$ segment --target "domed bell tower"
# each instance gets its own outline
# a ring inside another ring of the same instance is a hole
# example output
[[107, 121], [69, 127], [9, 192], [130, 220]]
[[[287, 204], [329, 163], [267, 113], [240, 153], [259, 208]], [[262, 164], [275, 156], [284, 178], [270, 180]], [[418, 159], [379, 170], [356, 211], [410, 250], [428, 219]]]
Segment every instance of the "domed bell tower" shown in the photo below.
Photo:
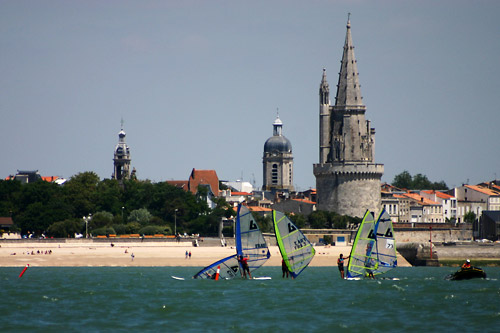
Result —
[[283, 124], [278, 115], [273, 124], [273, 136], [266, 141], [264, 146], [263, 165], [263, 190], [267, 191], [280, 190], [284, 190], [293, 191], [293, 165], [292, 146], [290, 142], [282, 133], [282, 128]]
[[113, 179], [121, 180], [130, 178], [130, 164], [131, 160], [130, 155], [130, 149], [125, 141], [126, 134], [123, 129], [123, 120], [122, 123], [122, 127], [119, 133], [119, 141], [115, 148], [114, 153], [114, 172], [112, 176]]

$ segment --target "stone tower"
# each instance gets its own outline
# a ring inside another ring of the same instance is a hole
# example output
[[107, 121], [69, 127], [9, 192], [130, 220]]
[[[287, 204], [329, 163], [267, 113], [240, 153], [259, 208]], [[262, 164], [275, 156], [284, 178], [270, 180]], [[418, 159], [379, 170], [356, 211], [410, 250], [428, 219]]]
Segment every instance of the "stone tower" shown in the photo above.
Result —
[[122, 122], [122, 127], [119, 133], [119, 141], [115, 148], [114, 153], [114, 172], [112, 176], [113, 179], [121, 180], [130, 178], [130, 164], [131, 160], [130, 155], [130, 150], [128, 146], [125, 141], [126, 134], [123, 129], [123, 120]]
[[384, 171], [384, 165], [374, 163], [375, 149], [375, 129], [370, 127], [370, 121], [365, 119], [366, 107], [363, 103], [351, 34], [350, 20], [347, 21], [347, 29], [334, 106], [330, 105], [329, 88], [325, 68], [323, 73], [319, 91], [320, 108], [319, 113], [319, 163], [313, 166], [316, 183], [318, 209], [336, 212], [340, 214], [362, 217], [367, 209], [375, 212], [379, 211], [381, 203], [380, 186], [380, 181]]
[[290, 142], [282, 133], [282, 128], [283, 124], [278, 115], [273, 124], [273, 136], [266, 141], [264, 146], [263, 165], [263, 190], [271, 191], [274, 190], [284, 190], [293, 191], [293, 165], [292, 146]]

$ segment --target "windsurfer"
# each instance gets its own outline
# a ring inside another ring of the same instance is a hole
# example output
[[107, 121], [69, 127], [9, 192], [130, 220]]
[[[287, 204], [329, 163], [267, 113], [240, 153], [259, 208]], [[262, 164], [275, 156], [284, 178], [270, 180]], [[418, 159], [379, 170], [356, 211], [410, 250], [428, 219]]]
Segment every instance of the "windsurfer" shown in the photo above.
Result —
[[286, 263], [284, 259], [282, 259], [282, 278], [285, 278], [285, 274], [287, 279], [288, 277], [289, 279], [289, 274], [288, 265], [287, 267]]
[[341, 278], [344, 279], [344, 261], [345, 259], [349, 259], [349, 256], [344, 258], [342, 253], [340, 256], [337, 261], [339, 271], [340, 271]]
[[371, 257], [372, 250], [373, 246], [373, 242], [369, 242], [366, 247], [366, 257], [365, 261], [366, 273], [366, 277], [370, 278], [375, 279], [373, 272], [371, 268], [375, 265], [373, 265], [373, 260]]
[[242, 272], [241, 273], [243, 278], [246, 278], [246, 274], [247, 272], [250, 279], [252, 278], [251, 275], [248, 263], [248, 258], [243, 256], [244, 255], [240, 255], [238, 260], [240, 263], [242, 268]]

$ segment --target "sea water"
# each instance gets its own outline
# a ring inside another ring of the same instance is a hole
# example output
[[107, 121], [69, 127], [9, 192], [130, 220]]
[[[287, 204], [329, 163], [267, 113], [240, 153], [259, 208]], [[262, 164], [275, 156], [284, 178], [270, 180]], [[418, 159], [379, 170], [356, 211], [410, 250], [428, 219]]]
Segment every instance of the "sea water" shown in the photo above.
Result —
[[[336, 267], [309, 267], [295, 280], [281, 278], [281, 267], [263, 267], [254, 272], [254, 276], [271, 276], [272, 280], [194, 280], [190, 278], [202, 267], [106, 267], [98, 268], [68, 267], [60, 268], [30, 267], [20, 279], [21, 268], [0, 268], [0, 332], [62, 332], [124, 331], [181, 332], [248, 332], [252, 331], [275, 332], [291, 331], [304, 332], [344, 331], [349, 332], [444, 331], [491, 332], [498, 331], [500, 323], [500, 267], [485, 268], [488, 278], [463, 281], [448, 281], [443, 278], [457, 269], [447, 267], [421, 267], [397, 268], [386, 274], [386, 279], [350, 281], [341, 280]], [[187, 278], [183, 281], [171, 279], [172, 275]]]

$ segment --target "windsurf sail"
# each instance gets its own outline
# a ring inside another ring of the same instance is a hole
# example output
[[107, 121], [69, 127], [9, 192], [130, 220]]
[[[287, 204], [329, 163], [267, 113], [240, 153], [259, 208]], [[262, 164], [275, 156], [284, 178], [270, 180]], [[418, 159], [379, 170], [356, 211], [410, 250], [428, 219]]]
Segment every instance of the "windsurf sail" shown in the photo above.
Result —
[[393, 226], [391, 218], [384, 208], [382, 209], [376, 222], [374, 231], [376, 239], [376, 245], [373, 251], [372, 256], [377, 258], [378, 266], [374, 272], [374, 275], [385, 273], [397, 266], [396, 245], [394, 237]]
[[204, 268], [194, 275], [193, 278], [198, 279], [196, 278], [205, 279], [214, 279], [217, 271], [218, 267], [220, 267], [219, 275], [219, 279], [231, 279], [236, 277], [240, 275], [239, 272], [239, 263], [237, 259], [237, 255], [232, 255], [230, 256], [215, 262], [208, 266]]
[[305, 236], [284, 213], [273, 210], [273, 217], [275, 233], [279, 249], [284, 260], [293, 278], [297, 277], [309, 264], [315, 255], [315, 249]]
[[378, 267], [377, 257], [373, 255], [376, 238], [375, 233], [375, 223], [373, 215], [367, 210], [359, 227], [352, 247], [348, 265], [346, 277], [349, 278], [362, 278], [375, 271]]
[[248, 208], [241, 204], [239, 204], [236, 222], [236, 230], [235, 234], [237, 255], [248, 257], [248, 264], [250, 271], [252, 271], [260, 267], [269, 259], [271, 255], [265, 240], [256, 222]]

